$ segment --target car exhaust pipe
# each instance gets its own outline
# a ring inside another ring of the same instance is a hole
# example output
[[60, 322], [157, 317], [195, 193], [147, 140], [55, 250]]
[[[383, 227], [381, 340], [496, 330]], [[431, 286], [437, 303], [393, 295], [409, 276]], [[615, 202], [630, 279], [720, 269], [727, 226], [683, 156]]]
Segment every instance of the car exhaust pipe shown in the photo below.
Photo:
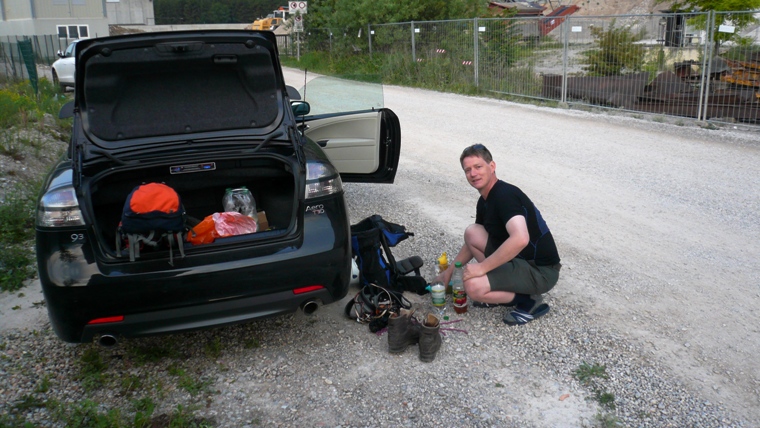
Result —
[[118, 340], [114, 335], [108, 334], [104, 334], [99, 337], [97, 342], [100, 346], [104, 347], [109, 348], [116, 346], [118, 344]]
[[305, 315], [310, 315], [314, 313], [319, 307], [319, 304], [315, 301], [312, 300], [302, 303], [300, 307], [302, 311]]

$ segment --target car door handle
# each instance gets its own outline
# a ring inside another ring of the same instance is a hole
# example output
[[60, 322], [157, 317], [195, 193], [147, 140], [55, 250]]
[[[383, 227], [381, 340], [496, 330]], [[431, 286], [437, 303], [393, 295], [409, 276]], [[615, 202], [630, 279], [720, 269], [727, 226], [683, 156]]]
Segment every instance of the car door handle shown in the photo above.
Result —
[[317, 143], [320, 147], [326, 147], [329, 141], [329, 139], [325, 139], [323, 140], [318, 140]]

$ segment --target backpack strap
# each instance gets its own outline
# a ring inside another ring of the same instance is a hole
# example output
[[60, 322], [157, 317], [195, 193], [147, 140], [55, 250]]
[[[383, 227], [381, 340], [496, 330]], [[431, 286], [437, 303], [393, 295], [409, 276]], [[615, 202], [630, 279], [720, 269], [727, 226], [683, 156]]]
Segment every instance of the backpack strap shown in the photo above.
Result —
[[128, 244], [129, 257], [131, 262], [134, 262], [136, 258], [139, 258], [139, 244], [136, 235], [132, 234], [127, 234]]
[[166, 235], [169, 243], [169, 249], [170, 257], [169, 264], [173, 267], [173, 249], [175, 240], [176, 240], [180, 254], [181, 254], [181, 258], [185, 258], [185, 254], [183, 244], [182, 233], [178, 232], [174, 233], [170, 232]]
[[183, 233], [181, 232], [176, 232], [176, 236], [180, 253], [181, 254], [181, 258], [185, 258]]
[[174, 235], [173, 233], [169, 233], [167, 234], [169, 245], [169, 265], [174, 266], [173, 261], [173, 253], [174, 239]]

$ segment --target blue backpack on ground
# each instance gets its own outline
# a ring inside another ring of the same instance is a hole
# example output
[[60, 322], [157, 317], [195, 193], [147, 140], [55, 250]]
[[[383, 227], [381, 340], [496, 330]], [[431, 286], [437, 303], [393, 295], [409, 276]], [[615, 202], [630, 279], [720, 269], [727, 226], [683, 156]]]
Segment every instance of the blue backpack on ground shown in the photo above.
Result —
[[[427, 282], [420, 274], [420, 269], [423, 265], [423, 259], [418, 256], [413, 256], [397, 262], [390, 249], [414, 234], [406, 231], [405, 227], [385, 220], [379, 215], [373, 215], [351, 226], [351, 242], [353, 254], [360, 272], [360, 285], [364, 286], [374, 284], [389, 290], [400, 292], [411, 291], [421, 295], [427, 293], [426, 287]], [[407, 275], [413, 271], [415, 275]]]

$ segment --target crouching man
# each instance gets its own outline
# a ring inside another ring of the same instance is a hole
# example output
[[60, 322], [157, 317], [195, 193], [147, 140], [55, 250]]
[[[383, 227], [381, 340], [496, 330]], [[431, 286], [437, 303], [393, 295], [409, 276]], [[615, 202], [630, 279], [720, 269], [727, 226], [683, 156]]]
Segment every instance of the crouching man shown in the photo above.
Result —
[[[504, 315], [503, 321], [509, 325], [520, 325], [525, 324], [549, 312], [549, 305], [543, 302], [542, 294], [552, 289], [558, 281], [561, 265], [554, 239], [539, 211], [528, 197], [517, 187], [498, 179], [496, 175], [496, 165], [489, 150], [483, 144], [476, 144], [465, 149], [460, 157], [460, 163], [468, 181], [480, 194], [477, 206], [475, 223], [467, 227], [464, 234], [464, 244], [454, 260], [463, 263], [465, 290], [476, 307], [514, 307]], [[452, 278], [454, 262], [439, 278], [445, 285]], [[474, 258], [477, 263], [467, 263]]]

